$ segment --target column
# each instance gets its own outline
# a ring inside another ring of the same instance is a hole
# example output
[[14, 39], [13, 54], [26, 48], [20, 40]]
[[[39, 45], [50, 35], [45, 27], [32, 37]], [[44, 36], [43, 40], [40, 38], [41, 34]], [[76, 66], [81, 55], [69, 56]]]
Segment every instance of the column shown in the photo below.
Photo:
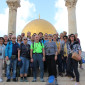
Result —
[[7, 2], [9, 9], [9, 15], [8, 28], [8, 34], [10, 33], [14, 33], [12, 34], [16, 35], [16, 22], [17, 12], [17, 8], [20, 7], [20, 0], [8, 0], [5, 2]]
[[65, 0], [65, 6], [67, 7], [68, 13], [68, 32], [69, 34], [73, 34], [77, 33], [77, 29], [76, 20], [76, 6], [77, 0]]

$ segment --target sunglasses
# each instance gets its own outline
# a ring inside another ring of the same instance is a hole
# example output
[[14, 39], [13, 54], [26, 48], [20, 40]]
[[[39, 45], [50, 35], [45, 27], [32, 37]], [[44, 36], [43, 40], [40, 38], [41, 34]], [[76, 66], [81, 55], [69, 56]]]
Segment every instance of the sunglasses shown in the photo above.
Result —
[[17, 38], [13, 38], [11, 39], [15, 39]]

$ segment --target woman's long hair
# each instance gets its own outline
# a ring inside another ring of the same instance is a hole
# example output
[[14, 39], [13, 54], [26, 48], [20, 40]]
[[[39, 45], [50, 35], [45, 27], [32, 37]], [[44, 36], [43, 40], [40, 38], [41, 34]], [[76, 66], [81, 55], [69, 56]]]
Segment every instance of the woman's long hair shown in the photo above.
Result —
[[71, 36], [74, 36], [74, 41], [75, 43], [76, 39], [74, 34], [70, 34], [69, 37], [69, 41], [71, 45], [71, 38], [70, 40]]
[[19, 37], [20, 36], [21, 39], [19, 40], [22, 41], [22, 39], [21, 35], [19, 35], [18, 34], [17, 39], [17, 43], [18, 41], [18, 35]]

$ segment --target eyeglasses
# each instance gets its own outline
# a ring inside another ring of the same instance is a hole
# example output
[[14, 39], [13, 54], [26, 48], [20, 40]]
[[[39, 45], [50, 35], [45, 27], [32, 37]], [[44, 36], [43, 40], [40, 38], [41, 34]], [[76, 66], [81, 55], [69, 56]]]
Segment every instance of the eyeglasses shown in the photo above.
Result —
[[26, 40], [28, 39], [23, 39]]
[[66, 40], [66, 38], [63, 39]]
[[75, 36], [70, 36], [73, 37]]

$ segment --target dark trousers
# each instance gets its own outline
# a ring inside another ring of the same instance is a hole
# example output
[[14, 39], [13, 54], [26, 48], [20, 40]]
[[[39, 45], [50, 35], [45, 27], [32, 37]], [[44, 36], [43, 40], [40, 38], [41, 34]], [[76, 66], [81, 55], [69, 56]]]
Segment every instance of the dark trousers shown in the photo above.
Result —
[[58, 69], [59, 73], [62, 73], [62, 58], [61, 54], [58, 54], [57, 58], [58, 56], [57, 60], [58, 64]]
[[[76, 82], [79, 82], [79, 78], [78, 65], [78, 61], [75, 60], [71, 58], [72, 56], [72, 54], [70, 54], [68, 55], [67, 66], [67, 70], [68, 74], [70, 74], [73, 79], [74, 77], [73, 71], [74, 71], [76, 78]], [[72, 71], [72, 69], [73, 69], [73, 70]]]
[[63, 57], [62, 62], [62, 69], [64, 73], [66, 71], [67, 73], [67, 56], [65, 57]]
[[55, 55], [49, 55], [51, 56], [46, 55], [47, 67], [49, 75], [49, 76], [54, 75], [56, 79], [57, 75], [56, 64], [55, 58]]
[[79, 62], [79, 64], [82, 64], [82, 58]]
[[45, 59], [44, 64], [44, 72], [47, 72], [47, 61]]

